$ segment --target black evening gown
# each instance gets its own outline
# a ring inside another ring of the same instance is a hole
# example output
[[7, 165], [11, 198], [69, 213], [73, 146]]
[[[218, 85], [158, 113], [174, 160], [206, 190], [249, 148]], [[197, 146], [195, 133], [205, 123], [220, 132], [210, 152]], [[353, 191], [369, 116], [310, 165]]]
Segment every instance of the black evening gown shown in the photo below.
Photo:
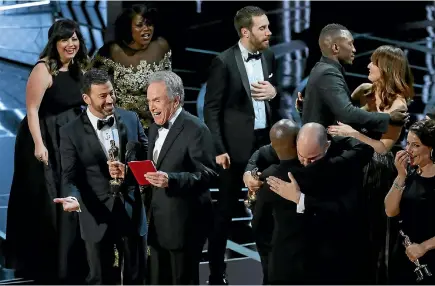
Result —
[[[403, 193], [400, 205], [400, 218], [401, 220], [400, 227], [409, 238], [412, 243], [421, 243], [431, 238], [435, 237], [435, 177], [427, 178], [422, 177], [413, 170], [407, 178], [405, 189]], [[405, 253], [405, 248], [402, 243], [404, 239], [399, 235], [391, 258], [390, 269], [391, 284], [402, 285], [413, 285], [418, 284], [435, 285], [435, 250], [430, 250], [418, 260], [422, 264], [426, 264], [432, 273], [432, 277], [426, 277], [419, 283], [415, 282], [417, 277], [413, 270], [417, 267], [408, 258]]]
[[[364, 169], [363, 194], [365, 209], [364, 215], [365, 229], [364, 239], [365, 243], [364, 252], [365, 263], [363, 277], [366, 284], [386, 284], [388, 279], [387, 271], [389, 251], [391, 243], [390, 227], [394, 224], [394, 220], [389, 219], [385, 213], [384, 200], [386, 195], [390, 189], [396, 176], [397, 172], [394, 166], [394, 156], [391, 151], [384, 155], [374, 152], [373, 156]], [[367, 136], [376, 140], [380, 140], [382, 134], [373, 133]]]
[[8, 205], [6, 237], [6, 267], [16, 269], [15, 276], [34, 280], [38, 284], [72, 283], [77, 284], [84, 282], [87, 264], [84, 245], [79, 233], [77, 213], [71, 213], [63, 212], [62, 206], [53, 203], [53, 199], [60, 196], [60, 177], [61, 169], [59, 147], [59, 128], [73, 119], [82, 112], [83, 101], [80, 88], [80, 79], [74, 79], [68, 71], [59, 71], [53, 78], [53, 85], [45, 91], [39, 110], [40, 126], [41, 134], [49, 155], [49, 162], [48, 167], [36, 159], [34, 155], [34, 143], [28, 125], [27, 116], [23, 119], [19, 127], [16, 138], [14, 158], [14, 172]]

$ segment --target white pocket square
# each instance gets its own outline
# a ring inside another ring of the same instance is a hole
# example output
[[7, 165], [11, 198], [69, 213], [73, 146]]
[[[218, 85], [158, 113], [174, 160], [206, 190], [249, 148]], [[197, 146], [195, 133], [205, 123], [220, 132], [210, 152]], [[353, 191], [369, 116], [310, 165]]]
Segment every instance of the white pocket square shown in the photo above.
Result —
[[272, 73], [267, 77], [270, 78], [273, 76], [273, 73]]

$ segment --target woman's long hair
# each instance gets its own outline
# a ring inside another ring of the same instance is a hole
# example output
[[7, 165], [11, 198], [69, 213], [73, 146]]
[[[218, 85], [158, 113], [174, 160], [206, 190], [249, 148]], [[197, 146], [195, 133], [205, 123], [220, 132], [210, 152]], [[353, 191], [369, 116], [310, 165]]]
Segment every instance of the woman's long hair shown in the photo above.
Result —
[[407, 102], [414, 97], [414, 92], [413, 85], [414, 81], [413, 76], [405, 53], [400, 48], [384, 45], [376, 49], [372, 55], [371, 58], [372, 63], [378, 67], [381, 75], [379, 80], [373, 83], [373, 91], [380, 96], [381, 102], [379, 109], [382, 111], [390, 108], [398, 96], [404, 97]]
[[88, 65], [89, 57], [88, 59], [88, 54], [84, 39], [79, 27], [76, 22], [68, 19], [60, 19], [51, 26], [48, 32], [48, 42], [40, 55], [40, 59], [47, 58], [49, 70], [51, 74], [56, 75], [63, 64], [62, 63], [57, 48], [58, 41], [71, 38], [75, 32], [76, 34], [80, 45], [76, 55], [69, 65], [69, 72], [74, 79], [79, 80], [83, 71]]

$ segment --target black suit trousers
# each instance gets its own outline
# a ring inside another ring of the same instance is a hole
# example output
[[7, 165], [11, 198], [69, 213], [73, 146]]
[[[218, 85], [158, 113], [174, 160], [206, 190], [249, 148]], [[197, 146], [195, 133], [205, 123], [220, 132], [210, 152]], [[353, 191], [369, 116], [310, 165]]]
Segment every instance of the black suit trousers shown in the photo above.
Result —
[[122, 277], [122, 284], [129, 285], [145, 284], [147, 253], [147, 245], [146, 236], [140, 236], [137, 230], [130, 227], [129, 217], [121, 200], [116, 197], [112, 212], [114, 219], [109, 226], [102, 240], [98, 242], [85, 241], [88, 260], [90, 271], [86, 282], [91, 285], [114, 285], [119, 282], [120, 277], [120, 272], [115, 271], [113, 265], [115, 261], [115, 244], [119, 254], [119, 265], [123, 267], [117, 268], [123, 270]]
[[[210, 236], [209, 235], [208, 252], [209, 258], [210, 276], [218, 278], [222, 276], [226, 268], [224, 258], [229, 231], [232, 219], [238, 206], [242, 206], [239, 201], [240, 197], [240, 192], [243, 186], [243, 174], [249, 158], [244, 162], [231, 162], [230, 168], [225, 170], [222, 169], [219, 175], [219, 191], [217, 201], [214, 206], [215, 213], [214, 220], [214, 226]], [[252, 152], [269, 143], [268, 129], [263, 129], [261, 130], [255, 131], [255, 140], [253, 144], [246, 148], [253, 148]]]
[[157, 236], [156, 235], [154, 222], [152, 218], [149, 227], [150, 262], [150, 285], [200, 285], [199, 280], [199, 266], [201, 259], [203, 247], [205, 243], [207, 234], [202, 225], [198, 225], [198, 227], [194, 232], [190, 234], [184, 246], [180, 249], [167, 249], [160, 244]]

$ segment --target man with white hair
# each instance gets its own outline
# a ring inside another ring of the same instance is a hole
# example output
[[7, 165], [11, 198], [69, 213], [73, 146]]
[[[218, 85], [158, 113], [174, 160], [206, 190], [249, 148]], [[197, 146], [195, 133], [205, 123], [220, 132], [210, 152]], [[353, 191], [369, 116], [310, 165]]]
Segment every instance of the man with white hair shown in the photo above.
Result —
[[158, 171], [154, 172], [148, 172], [145, 176], [152, 186], [151, 213], [148, 240], [151, 252], [151, 285], [199, 285], [199, 265], [204, 245], [212, 218], [212, 211], [211, 198], [209, 190], [210, 184], [217, 176], [215, 164], [212, 139], [209, 129], [201, 120], [185, 111], [182, 106], [184, 102], [184, 88], [181, 78], [172, 71], [159, 71], [150, 76], [147, 92], [147, 99], [154, 121], [149, 130], [148, 159], [153, 161]]

